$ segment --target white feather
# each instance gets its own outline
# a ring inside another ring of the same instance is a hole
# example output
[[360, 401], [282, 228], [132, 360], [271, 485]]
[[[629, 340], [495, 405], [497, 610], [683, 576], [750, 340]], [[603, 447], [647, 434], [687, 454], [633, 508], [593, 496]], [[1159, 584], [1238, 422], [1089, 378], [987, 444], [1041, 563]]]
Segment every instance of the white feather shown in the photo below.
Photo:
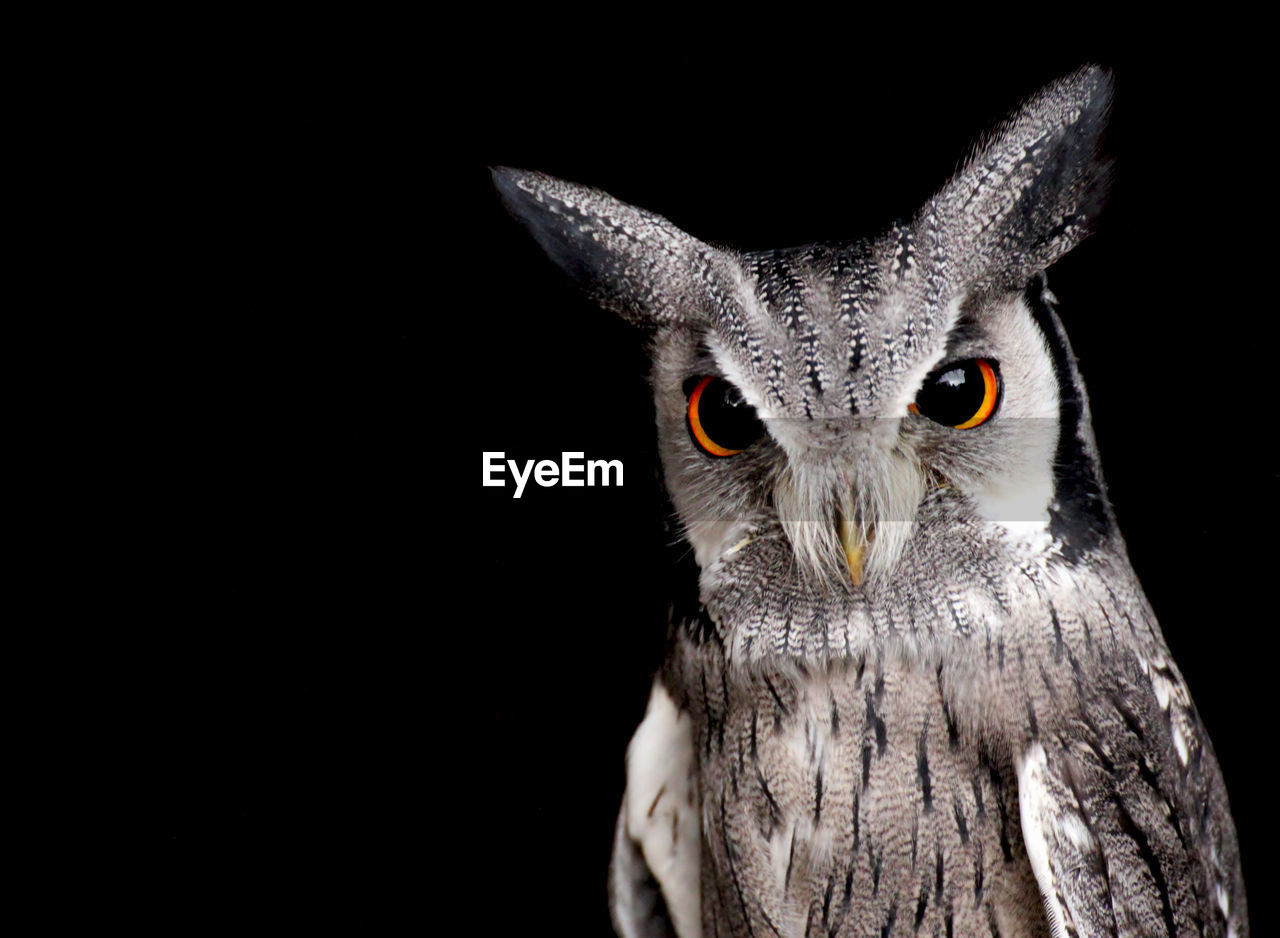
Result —
[[659, 885], [678, 938], [701, 938], [700, 883], [700, 814], [693, 785], [695, 769], [691, 719], [677, 708], [659, 681], [654, 683], [645, 717], [631, 739], [627, 753], [627, 782], [624, 806], [626, 834], [639, 845], [648, 866]]

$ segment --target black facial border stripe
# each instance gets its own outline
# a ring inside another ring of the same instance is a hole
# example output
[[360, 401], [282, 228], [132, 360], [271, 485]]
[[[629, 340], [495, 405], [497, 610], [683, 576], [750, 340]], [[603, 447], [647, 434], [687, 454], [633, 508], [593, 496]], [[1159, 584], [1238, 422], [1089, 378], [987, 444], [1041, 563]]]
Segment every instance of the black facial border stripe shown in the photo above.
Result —
[[1061, 544], [1062, 556], [1070, 563], [1077, 563], [1082, 556], [1111, 536], [1113, 525], [1106, 503], [1098, 465], [1086, 447], [1080, 433], [1084, 418], [1083, 390], [1072, 363], [1071, 351], [1057, 318], [1043, 297], [1045, 282], [1043, 275], [1037, 275], [1027, 286], [1024, 299], [1050, 351], [1059, 390], [1059, 432], [1054, 464], [1054, 496], [1050, 508], [1050, 532]]

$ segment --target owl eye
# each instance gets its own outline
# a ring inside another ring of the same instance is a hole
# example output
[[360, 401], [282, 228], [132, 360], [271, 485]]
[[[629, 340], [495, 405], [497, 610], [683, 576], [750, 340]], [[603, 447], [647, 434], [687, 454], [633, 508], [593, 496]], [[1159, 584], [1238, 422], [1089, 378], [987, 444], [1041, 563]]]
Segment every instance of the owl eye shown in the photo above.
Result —
[[995, 411], [1000, 400], [1002, 388], [997, 363], [991, 360], [979, 358], [950, 363], [935, 370], [926, 378], [915, 402], [908, 407], [914, 413], [921, 414], [941, 424], [958, 429], [970, 429], [985, 423]]
[[708, 455], [720, 457], [731, 456], [741, 452], [762, 435], [764, 430], [754, 410], [743, 398], [738, 389], [722, 377], [707, 376], [697, 380], [689, 394], [687, 415], [689, 431], [695, 443]]

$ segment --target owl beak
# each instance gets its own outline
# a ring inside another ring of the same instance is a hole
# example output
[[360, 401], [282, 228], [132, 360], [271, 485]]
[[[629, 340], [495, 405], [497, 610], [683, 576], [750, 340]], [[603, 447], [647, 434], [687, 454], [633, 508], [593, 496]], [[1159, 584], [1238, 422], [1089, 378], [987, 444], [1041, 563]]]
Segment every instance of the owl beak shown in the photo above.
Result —
[[839, 521], [839, 533], [852, 583], [856, 586], [862, 586], [866, 553], [872, 535], [868, 531], [868, 536], [864, 536], [862, 527], [841, 517]]

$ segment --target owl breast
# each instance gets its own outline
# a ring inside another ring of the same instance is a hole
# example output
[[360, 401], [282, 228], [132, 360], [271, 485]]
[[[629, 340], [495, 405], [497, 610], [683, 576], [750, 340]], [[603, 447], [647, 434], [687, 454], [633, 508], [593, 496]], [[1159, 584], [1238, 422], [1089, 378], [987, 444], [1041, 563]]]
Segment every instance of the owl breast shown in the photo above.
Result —
[[1021, 836], [1014, 769], [1009, 755], [987, 752], [963, 736], [945, 706], [936, 670], [887, 656], [830, 664], [820, 673], [766, 669], [728, 679], [719, 645], [690, 638], [678, 642], [662, 680], [693, 716], [705, 839], [702, 855], [703, 933], [707, 935], [969, 935], [1042, 936], [1049, 934]]

